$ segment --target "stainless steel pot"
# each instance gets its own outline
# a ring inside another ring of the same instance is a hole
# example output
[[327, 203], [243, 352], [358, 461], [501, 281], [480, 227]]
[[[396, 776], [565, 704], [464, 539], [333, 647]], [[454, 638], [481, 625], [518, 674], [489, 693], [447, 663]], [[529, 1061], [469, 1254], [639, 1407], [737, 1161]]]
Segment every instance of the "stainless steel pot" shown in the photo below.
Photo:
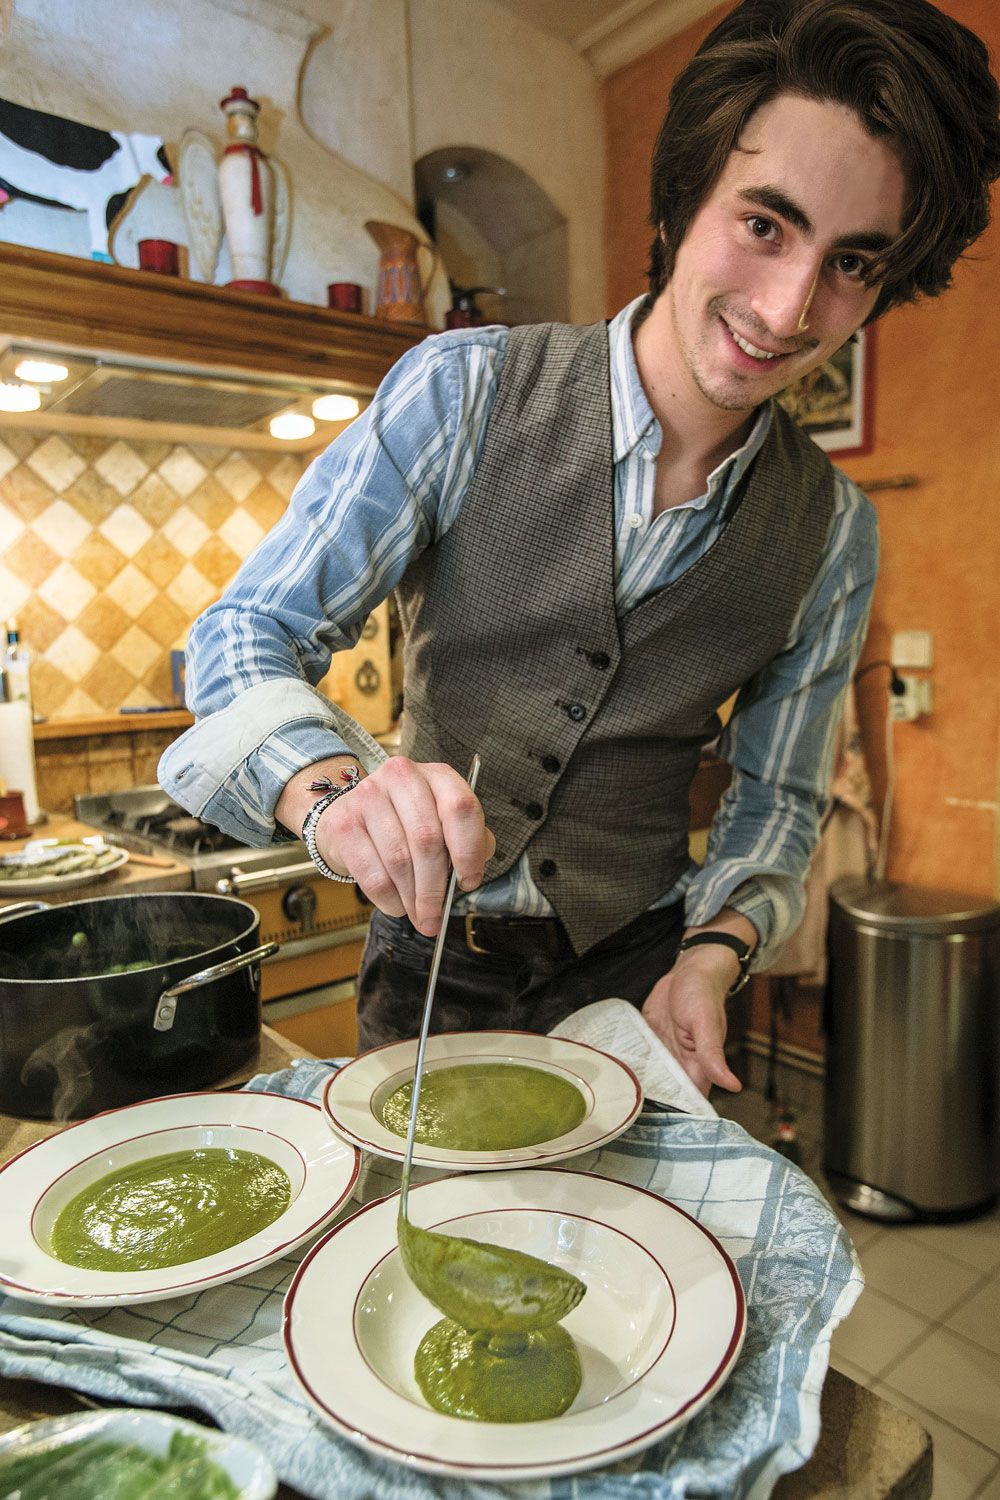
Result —
[[191, 892], [161, 892], [116, 896], [49, 907], [26, 902], [0, 911], [0, 1109], [13, 1114], [46, 1118], [76, 1118], [152, 1096], [202, 1088], [224, 1076], [252, 1056], [261, 1032], [260, 961], [278, 950], [275, 943], [259, 945], [259, 914], [242, 900]]

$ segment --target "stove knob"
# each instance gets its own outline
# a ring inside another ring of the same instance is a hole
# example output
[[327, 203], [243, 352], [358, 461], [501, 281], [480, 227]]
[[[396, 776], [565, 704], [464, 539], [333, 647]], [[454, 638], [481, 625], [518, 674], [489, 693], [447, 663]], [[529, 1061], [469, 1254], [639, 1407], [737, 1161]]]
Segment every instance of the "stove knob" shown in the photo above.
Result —
[[291, 887], [282, 897], [282, 909], [289, 920], [298, 922], [305, 933], [312, 930], [317, 902], [316, 894], [311, 885], [297, 885]]

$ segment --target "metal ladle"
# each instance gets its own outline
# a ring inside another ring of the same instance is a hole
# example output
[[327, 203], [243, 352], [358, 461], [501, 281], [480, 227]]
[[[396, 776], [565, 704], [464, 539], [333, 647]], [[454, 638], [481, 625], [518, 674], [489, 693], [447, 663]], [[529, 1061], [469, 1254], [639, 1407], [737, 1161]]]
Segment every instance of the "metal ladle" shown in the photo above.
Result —
[[[560, 1322], [580, 1300], [587, 1288], [577, 1277], [543, 1260], [512, 1249], [417, 1228], [408, 1217], [408, 1194], [425, 1053], [434, 994], [458, 876], [452, 867], [446, 894], [440, 927], [433, 952], [419, 1036], [400, 1189], [397, 1234], [403, 1264], [412, 1281], [428, 1300], [448, 1317], [468, 1330], [484, 1330], [495, 1336], [511, 1335], [514, 1339]], [[477, 753], [473, 758], [467, 779], [474, 792], [481, 763]]]

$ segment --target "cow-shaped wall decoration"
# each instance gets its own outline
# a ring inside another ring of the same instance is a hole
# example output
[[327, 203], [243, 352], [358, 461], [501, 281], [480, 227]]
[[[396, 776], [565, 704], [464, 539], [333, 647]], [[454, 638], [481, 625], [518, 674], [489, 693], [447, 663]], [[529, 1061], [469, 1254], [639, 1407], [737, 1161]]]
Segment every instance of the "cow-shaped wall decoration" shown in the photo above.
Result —
[[50, 207], [83, 211], [87, 216], [92, 258], [110, 262], [108, 230], [138, 184], [148, 177], [162, 183], [172, 179], [164, 141], [154, 135], [108, 131], [0, 99], [0, 203], [19, 198]]

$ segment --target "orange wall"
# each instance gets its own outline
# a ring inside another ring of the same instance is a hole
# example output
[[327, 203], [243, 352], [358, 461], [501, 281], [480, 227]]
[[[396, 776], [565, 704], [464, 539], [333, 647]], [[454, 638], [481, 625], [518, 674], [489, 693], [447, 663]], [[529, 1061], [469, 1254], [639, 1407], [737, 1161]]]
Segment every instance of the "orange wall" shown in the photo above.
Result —
[[[888, 865], [890, 879], [990, 896], [997, 892], [997, 800], [1000, 747], [1000, 260], [1000, 225], [994, 226], [955, 271], [954, 286], [941, 298], [891, 312], [876, 327], [874, 350], [874, 442], [869, 454], [842, 460], [843, 469], [857, 482], [904, 473], [917, 475], [918, 487], [875, 493], [881, 523], [882, 563], [864, 661], [886, 658], [894, 629], [924, 629], [934, 633], [934, 713], [919, 722], [894, 727], [896, 786]], [[673, 77], [727, 7], [722, 6], [675, 38], [611, 76], [604, 85], [607, 168], [606, 240], [609, 314], [643, 289], [649, 240], [647, 166]], [[877, 793], [884, 793], [886, 672], [876, 670], [858, 686], [865, 744]], [[1000, 63], [1000, 12], [994, 0], [943, 0], [941, 8], [980, 34]]]

